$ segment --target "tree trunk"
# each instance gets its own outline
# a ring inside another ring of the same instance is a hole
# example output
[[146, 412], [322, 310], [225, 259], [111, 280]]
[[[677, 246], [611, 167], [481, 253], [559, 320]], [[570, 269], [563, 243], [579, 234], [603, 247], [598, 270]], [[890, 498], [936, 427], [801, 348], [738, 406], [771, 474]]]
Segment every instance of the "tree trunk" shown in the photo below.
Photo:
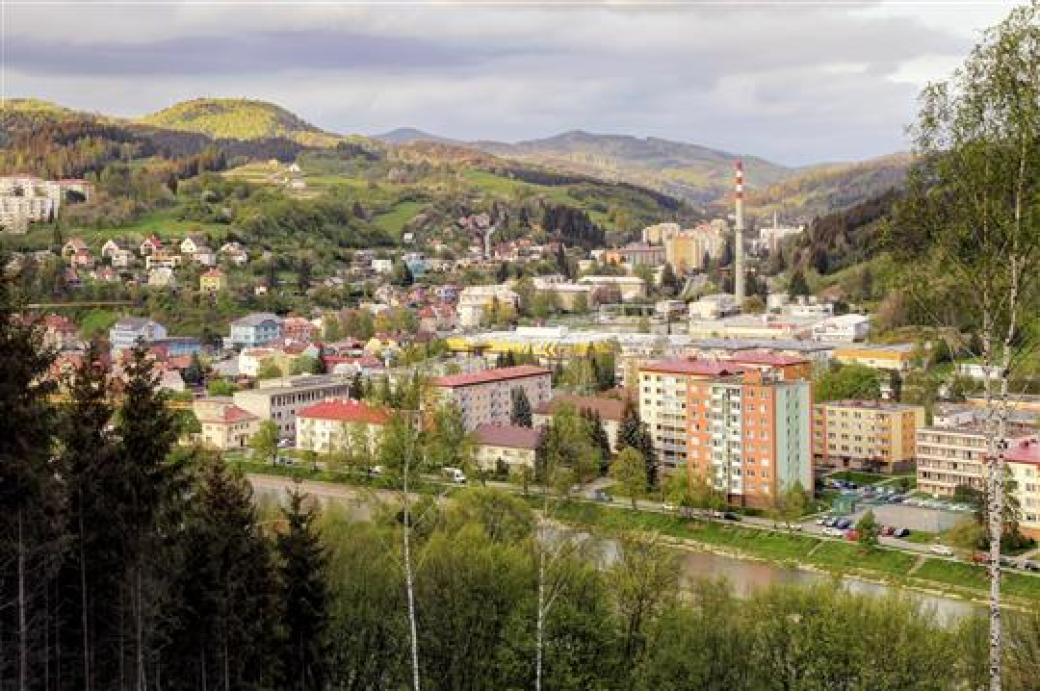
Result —
[[[538, 551], [538, 573], [537, 596], [536, 629], [536, 668], [535, 691], [541, 691], [542, 685], [544, 650], [544, 628], [546, 611], [545, 598], [546, 559], [545, 550], [540, 541], [542, 536], [536, 532], [535, 541]], [[542, 484], [543, 500], [543, 506], [542, 521], [548, 516], [548, 495], [545, 483], [547, 479]]]
[[417, 625], [415, 606], [413, 566], [411, 556], [411, 522], [409, 488], [410, 457], [411, 451], [408, 451], [404, 460], [403, 475], [403, 549], [411, 648], [411, 662], [413, 682], [413, 691], [420, 691], [420, 674], [418, 652]]
[[83, 516], [81, 507], [78, 517], [79, 539], [80, 584], [81, 594], [80, 600], [82, 637], [83, 687], [84, 691], [91, 691], [92, 685], [91, 655], [89, 625], [90, 618], [88, 612], [89, 601], [87, 589], [87, 576], [86, 553], [84, 542], [84, 527]]
[[18, 601], [19, 651], [18, 685], [19, 691], [27, 691], [28, 687], [28, 628], [26, 580], [26, 551], [24, 537], [23, 513], [20, 508], [17, 521], [18, 542], [17, 559]]

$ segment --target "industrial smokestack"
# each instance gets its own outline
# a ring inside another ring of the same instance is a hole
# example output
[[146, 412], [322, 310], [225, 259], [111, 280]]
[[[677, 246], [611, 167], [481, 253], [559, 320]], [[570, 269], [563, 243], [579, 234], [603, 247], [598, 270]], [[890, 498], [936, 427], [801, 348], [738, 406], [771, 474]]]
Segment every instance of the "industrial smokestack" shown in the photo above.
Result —
[[743, 184], [743, 171], [742, 162], [738, 160], [735, 164], [735, 218], [734, 261], [734, 294], [738, 306], [742, 306], [745, 299], [744, 241]]

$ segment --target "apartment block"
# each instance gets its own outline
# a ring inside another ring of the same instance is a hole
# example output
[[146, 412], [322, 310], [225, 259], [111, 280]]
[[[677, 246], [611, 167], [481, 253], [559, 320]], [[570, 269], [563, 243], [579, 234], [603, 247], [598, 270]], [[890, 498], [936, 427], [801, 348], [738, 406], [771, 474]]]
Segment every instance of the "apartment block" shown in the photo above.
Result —
[[1010, 443], [1005, 455], [1009, 476], [1013, 482], [1011, 490], [1018, 502], [1020, 509], [1020, 528], [1023, 533], [1035, 539], [1040, 538], [1040, 437], [1034, 435], [1017, 439]]
[[916, 456], [916, 430], [925, 426], [925, 412], [924, 407], [874, 401], [845, 400], [821, 403], [814, 406], [813, 423], [813, 449], [815, 463], [828, 466], [886, 472], [905, 472], [911, 468]]
[[[916, 434], [917, 468], [917, 490], [937, 496], [953, 496], [958, 486], [968, 487], [981, 491], [985, 489], [987, 474], [987, 453], [986, 430], [982, 424], [975, 422], [969, 424], [947, 427], [932, 426], [919, 429]], [[1009, 440], [1026, 436], [1033, 430], [1026, 426], [1010, 425], [1007, 431]]]
[[305, 407], [328, 399], [349, 397], [351, 379], [332, 375], [301, 375], [275, 380], [266, 381], [259, 388], [234, 392], [234, 404], [264, 420], [272, 420], [278, 425], [280, 436], [288, 439], [295, 435], [297, 413]]
[[356, 428], [364, 431], [368, 452], [374, 452], [383, 429], [390, 419], [390, 414], [384, 409], [372, 406], [360, 401], [346, 400], [330, 400], [311, 405], [299, 411], [297, 416], [296, 447], [302, 450], [312, 450], [318, 453], [327, 453], [338, 450], [346, 450], [360, 436], [353, 434]]
[[706, 478], [718, 491], [725, 492], [731, 503], [749, 506], [768, 506], [776, 495], [797, 482], [810, 491], [813, 483], [811, 443], [811, 386], [809, 382], [795, 379], [785, 380], [782, 372], [771, 369], [757, 369], [722, 361], [678, 359], [647, 364], [640, 369], [640, 407], [642, 419], [647, 425], [665, 473], [686, 471], [692, 481], [696, 477]]
[[525, 365], [484, 371], [476, 373], [452, 375], [437, 378], [431, 381], [429, 402], [436, 405], [453, 404], [461, 411], [466, 429], [471, 431], [483, 424], [509, 425], [512, 408], [512, 393], [516, 388], [524, 391], [533, 410], [551, 398], [551, 371], [545, 368]]

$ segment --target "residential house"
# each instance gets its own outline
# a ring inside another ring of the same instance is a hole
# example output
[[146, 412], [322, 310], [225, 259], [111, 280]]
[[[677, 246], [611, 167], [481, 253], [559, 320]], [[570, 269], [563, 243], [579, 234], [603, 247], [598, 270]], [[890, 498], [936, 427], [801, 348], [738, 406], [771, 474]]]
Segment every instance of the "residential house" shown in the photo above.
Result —
[[219, 292], [227, 288], [227, 277], [225, 273], [218, 268], [211, 268], [202, 274], [199, 279], [200, 283], [199, 286], [200, 292], [212, 294]]
[[101, 257], [104, 259], [112, 260], [117, 253], [127, 249], [122, 242], [114, 238], [110, 238], [102, 245], [101, 252]]
[[199, 248], [205, 248], [207, 244], [205, 237], [195, 234], [189, 234], [180, 242], [180, 252], [185, 255], [193, 255], [201, 249]]
[[163, 267], [172, 269], [180, 266], [182, 262], [182, 256], [161, 248], [153, 251], [145, 257], [145, 269], [149, 270], [154, 268]]
[[192, 261], [202, 266], [211, 267], [215, 266], [217, 262], [217, 255], [210, 247], [204, 245], [197, 247], [196, 251], [188, 256]]
[[66, 317], [55, 314], [47, 314], [43, 320], [43, 341], [46, 348], [57, 350], [77, 349], [82, 343], [79, 335], [79, 331], [75, 323]]
[[390, 419], [390, 413], [384, 409], [372, 406], [364, 402], [351, 400], [329, 400], [306, 407], [298, 412], [296, 428], [296, 447], [301, 450], [322, 453], [356, 451], [351, 445], [364, 439], [367, 453], [373, 453], [378, 445], [383, 429]]
[[153, 288], [172, 288], [177, 286], [176, 277], [172, 268], [165, 266], [153, 268], [149, 271], [147, 285]]
[[143, 257], [149, 256], [153, 253], [163, 249], [163, 242], [155, 235], [151, 235], [140, 243], [139, 248], [139, 254]]
[[226, 243], [219, 248], [219, 255], [224, 259], [235, 265], [245, 265], [248, 261], [248, 254], [245, 247], [237, 241]]
[[250, 441], [260, 428], [261, 418], [237, 406], [229, 399], [218, 399], [211, 398], [196, 400], [192, 407], [201, 427], [200, 440], [204, 446], [219, 450], [241, 449], [247, 447]]
[[285, 317], [283, 324], [283, 332], [285, 340], [292, 343], [309, 344], [319, 335], [319, 327], [311, 321], [302, 317], [294, 316]]
[[476, 446], [476, 462], [485, 471], [505, 470], [511, 473], [514, 469], [527, 468], [534, 472], [536, 452], [540, 434], [539, 430], [525, 427], [510, 425], [480, 424], [474, 431]]
[[147, 345], [155, 341], [167, 338], [167, 331], [164, 326], [151, 319], [135, 317], [125, 317], [116, 322], [109, 330], [109, 342], [113, 351], [132, 348], [139, 340]]
[[272, 313], [253, 313], [232, 322], [230, 326], [230, 336], [225, 341], [225, 347], [232, 348], [239, 348], [263, 346], [282, 339], [283, 335], [283, 319]]
[[61, 254], [62, 259], [70, 263], [76, 253], [85, 250], [89, 250], [89, 249], [85, 242], [79, 238], [71, 238], [62, 245]]
[[1036, 434], [1013, 440], [1009, 445], [1004, 455], [1009, 474], [1013, 482], [1009, 483], [1010, 489], [1020, 508], [1020, 529], [1022, 533], [1035, 539], [1040, 538], [1040, 439]]

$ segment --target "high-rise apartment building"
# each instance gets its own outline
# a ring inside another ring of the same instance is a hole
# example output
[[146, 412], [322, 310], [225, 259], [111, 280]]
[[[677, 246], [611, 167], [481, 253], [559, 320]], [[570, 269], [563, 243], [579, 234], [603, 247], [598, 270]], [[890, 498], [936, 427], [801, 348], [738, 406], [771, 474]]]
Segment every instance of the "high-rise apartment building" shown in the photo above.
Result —
[[651, 363], [640, 368], [640, 413], [651, 434], [664, 472], [686, 472], [690, 479], [703, 478], [726, 495], [731, 503], [750, 506], [768, 506], [779, 493], [797, 483], [810, 490], [813, 484], [811, 440], [811, 384], [807, 381], [786, 377], [782, 371], [769, 368], [760, 369], [722, 361], [678, 359]]

